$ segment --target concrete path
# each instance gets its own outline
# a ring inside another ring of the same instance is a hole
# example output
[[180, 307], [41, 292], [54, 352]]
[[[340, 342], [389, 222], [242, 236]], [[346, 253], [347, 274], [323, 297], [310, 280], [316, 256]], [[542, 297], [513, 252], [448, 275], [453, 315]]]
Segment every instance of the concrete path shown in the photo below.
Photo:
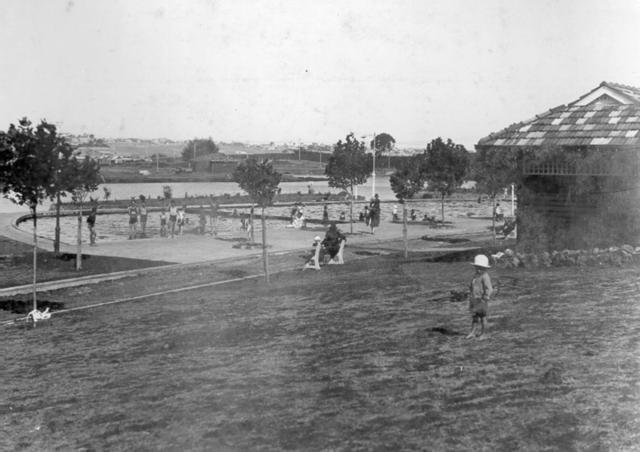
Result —
[[[255, 246], [248, 249], [244, 247], [238, 248], [239, 240], [247, 236], [238, 229], [231, 237], [219, 238], [208, 235], [203, 236], [188, 234], [171, 239], [157, 237], [142, 239], [102, 242], [93, 248], [84, 243], [81, 250], [84, 254], [131, 258], [184, 264], [234, 258], [242, 258], [262, 253], [261, 247]], [[348, 246], [363, 246], [369, 248], [402, 249], [402, 225], [389, 222], [382, 223], [372, 236], [364, 223], [354, 223], [353, 228], [354, 233], [350, 234], [349, 225], [342, 225], [341, 230], [348, 235]], [[482, 236], [490, 237], [487, 227], [491, 221], [461, 217], [454, 220], [452, 227], [439, 229], [431, 229], [423, 225], [408, 225], [408, 236], [411, 240], [427, 235], [433, 237], [465, 236], [471, 238]], [[324, 236], [324, 228], [301, 230], [287, 228], [275, 229], [267, 230], [267, 242], [269, 246], [269, 253], [278, 253], [295, 250], [311, 249], [315, 235]], [[33, 244], [32, 234], [19, 229], [14, 222], [23, 214], [0, 214], [0, 235], [28, 244]], [[411, 249], [417, 251], [439, 250], [444, 243], [429, 241], [413, 241]], [[53, 239], [38, 237], [38, 247], [53, 252]], [[61, 253], [76, 253], [76, 245], [61, 242]], [[261, 243], [261, 234], [258, 230], [255, 235], [256, 242]]]

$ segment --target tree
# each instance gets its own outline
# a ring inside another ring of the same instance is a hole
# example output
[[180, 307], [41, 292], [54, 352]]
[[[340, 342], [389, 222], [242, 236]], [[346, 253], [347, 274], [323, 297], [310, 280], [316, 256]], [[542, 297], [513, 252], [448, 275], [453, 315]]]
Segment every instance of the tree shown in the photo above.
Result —
[[251, 157], [239, 163], [233, 173], [233, 179], [249, 196], [261, 209], [262, 238], [263, 260], [265, 276], [265, 281], [269, 284], [266, 225], [265, 212], [265, 208], [272, 205], [275, 196], [279, 189], [278, 188], [282, 175], [274, 170], [272, 162], [266, 159], [259, 162], [255, 158]]
[[376, 158], [381, 157], [384, 155], [388, 155], [388, 167], [390, 167], [390, 159], [391, 153], [395, 145], [396, 141], [390, 134], [386, 133], [380, 133], [382, 134], [375, 135], [375, 137], [370, 143], [370, 147], [375, 150], [376, 154]]
[[76, 270], [81, 270], [82, 266], [82, 226], [83, 204], [89, 194], [97, 189], [99, 182], [99, 163], [87, 156], [82, 162], [78, 161], [76, 156], [73, 156], [62, 170], [62, 174], [65, 185], [64, 190], [71, 193], [73, 202], [78, 204], [77, 219], [77, 241]]
[[[77, 190], [83, 190], [83, 187], [90, 187], [90, 191], [96, 190], [99, 183], [100, 174], [98, 162], [88, 157], [84, 159], [83, 163], [79, 162], [70, 145], [64, 142], [57, 149], [55, 191], [56, 213], [56, 221], [54, 245], [54, 252], [59, 254], [60, 248], [60, 214], [61, 198], [70, 193], [75, 203], [78, 195]], [[105, 200], [111, 195], [111, 191], [104, 186]], [[81, 229], [78, 232], [78, 239], [80, 239]], [[76, 268], [80, 271], [80, 265]], [[83, 200], [87, 196], [82, 196]], [[81, 168], [84, 164], [84, 170]]]
[[192, 162], [197, 159], [197, 157], [205, 155], [212, 155], [220, 152], [218, 147], [211, 138], [207, 139], [198, 139], [190, 140], [183, 149], [181, 155], [183, 161], [188, 162]]
[[424, 157], [422, 170], [427, 181], [429, 189], [440, 193], [441, 197], [441, 210], [442, 220], [444, 223], [444, 202], [445, 196], [451, 195], [457, 187], [461, 185], [468, 169], [469, 163], [469, 154], [466, 150], [463, 145], [458, 145], [449, 139], [445, 142], [439, 137], [430, 142], [424, 152]]
[[334, 146], [333, 152], [325, 168], [325, 173], [328, 178], [328, 184], [330, 187], [339, 188], [349, 192], [350, 196], [350, 232], [353, 233], [353, 210], [354, 190], [355, 186], [366, 183], [369, 174], [372, 168], [371, 158], [366, 153], [364, 142], [359, 142], [352, 133], [346, 136], [345, 141], [339, 140]]
[[505, 149], [492, 147], [494, 148], [479, 148], [472, 159], [471, 172], [472, 178], [476, 181], [478, 189], [488, 194], [492, 200], [492, 226], [494, 241], [496, 237], [495, 230], [495, 218], [496, 196], [505, 188], [512, 184], [519, 184], [522, 176], [518, 167], [518, 162], [520, 158], [519, 153], [509, 148]]
[[410, 158], [402, 160], [398, 168], [390, 177], [390, 185], [397, 198], [403, 207], [403, 229], [404, 255], [405, 259], [408, 258], [407, 216], [406, 200], [411, 198], [419, 191], [423, 188], [424, 182], [424, 175], [421, 169], [423, 155], [415, 155]]
[[64, 148], [65, 140], [57, 135], [55, 125], [48, 123], [44, 120], [34, 129], [31, 122], [26, 118], [19, 120], [18, 125], [11, 124], [6, 132], [0, 132], [0, 186], [5, 197], [20, 205], [27, 205], [31, 211], [33, 220], [33, 309], [37, 309], [36, 288], [37, 264], [37, 206], [45, 199], [53, 198], [56, 193], [56, 178], [58, 150]]
[[54, 245], [54, 252], [57, 254], [60, 250], [60, 218], [61, 198], [66, 196], [65, 183], [62, 172], [65, 167], [69, 164], [69, 160], [73, 153], [73, 147], [65, 141], [60, 143], [57, 149], [57, 153], [55, 161], [56, 166], [55, 187], [55, 201], [56, 205], [55, 220]]

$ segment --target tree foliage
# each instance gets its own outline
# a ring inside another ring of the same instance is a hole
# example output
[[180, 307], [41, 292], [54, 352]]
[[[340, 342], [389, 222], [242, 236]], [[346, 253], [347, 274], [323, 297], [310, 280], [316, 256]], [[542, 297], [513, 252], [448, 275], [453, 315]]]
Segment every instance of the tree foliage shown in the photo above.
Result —
[[439, 137], [430, 142], [427, 146], [424, 152], [423, 169], [424, 174], [429, 186], [429, 189], [440, 193], [442, 202], [442, 219], [444, 222], [444, 200], [445, 196], [451, 195], [457, 187], [461, 185], [468, 170], [469, 162], [469, 155], [463, 145], [455, 144], [450, 138], [445, 142]]
[[333, 152], [329, 159], [325, 169], [329, 186], [346, 190], [353, 194], [353, 188], [358, 185], [365, 184], [372, 169], [371, 157], [366, 154], [366, 148], [364, 142], [358, 141], [352, 132], [346, 136], [345, 141], [339, 140], [334, 146]]
[[27, 205], [34, 211], [39, 203], [55, 196], [57, 187], [56, 180], [58, 165], [58, 152], [65, 152], [70, 155], [71, 148], [62, 137], [57, 136], [55, 125], [43, 121], [34, 128], [28, 118], [22, 118], [17, 125], [11, 124], [6, 132], [0, 132], [0, 183], [3, 194], [14, 202], [20, 205]]
[[445, 142], [440, 138], [436, 138], [429, 143], [424, 152], [423, 169], [425, 177], [429, 184], [430, 189], [438, 192], [444, 195], [451, 195], [456, 188], [461, 185], [467, 172], [469, 164], [469, 154], [463, 145], [455, 144], [450, 138]]
[[282, 175], [275, 170], [271, 161], [266, 159], [259, 162], [254, 158], [250, 157], [238, 164], [233, 174], [233, 180], [239, 184], [240, 188], [247, 192], [253, 201], [262, 208], [272, 205], [275, 194], [278, 192], [278, 188]]
[[522, 176], [518, 166], [520, 157], [519, 153], [512, 149], [490, 147], [492, 148], [479, 148], [473, 157], [471, 167], [471, 178], [477, 182], [477, 186], [479, 190], [487, 194], [493, 198], [505, 188], [513, 184], [520, 184]]
[[377, 157], [388, 154], [392, 151], [396, 141], [393, 136], [387, 133], [376, 134], [374, 139], [370, 141], [370, 147], [375, 150]]
[[390, 177], [390, 182], [391, 188], [400, 202], [404, 202], [404, 200], [410, 199], [424, 187], [425, 175], [421, 170], [423, 157], [422, 155], [416, 155], [402, 160], [395, 172]]
[[353, 232], [353, 211], [354, 189], [357, 185], [364, 184], [367, 180], [373, 165], [371, 156], [366, 153], [366, 148], [364, 142], [357, 140], [352, 132], [346, 136], [345, 141], [339, 140], [334, 146], [333, 152], [329, 159], [325, 169], [325, 173], [328, 178], [328, 184], [330, 187], [339, 188], [349, 192], [351, 201], [350, 204], [350, 232]]
[[[211, 138], [205, 139], [194, 139], [189, 141], [185, 146], [182, 151], [181, 155], [183, 161], [187, 162], [192, 161], [197, 158], [204, 155], [211, 155], [215, 154], [219, 152], [219, 148]], [[194, 147], [195, 149], [195, 155], [194, 152]]]

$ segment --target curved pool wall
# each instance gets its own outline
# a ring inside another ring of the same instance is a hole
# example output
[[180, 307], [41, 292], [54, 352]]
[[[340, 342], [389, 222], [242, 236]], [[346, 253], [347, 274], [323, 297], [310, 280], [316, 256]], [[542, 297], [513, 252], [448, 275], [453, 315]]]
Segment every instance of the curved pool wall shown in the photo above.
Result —
[[[99, 209], [96, 223], [97, 241], [114, 241], [127, 240], [129, 233], [127, 209], [114, 209], [107, 211]], [[249, 215], [250, 205], [221, 205], [219, 212], [217, 231], [219, 238], [229, 238], [241, 236], [241, 218]], [[445, 219], [450, 220], [457, 217], [480, 216], [490, 214], [490, 206], [470, 201], [456, 200], [445, 203]], [[278, 229], [287, 228], [293, 204], [272, 206], [266, 209], [267, 229]], [[77, 212], [67, 212], [61, 213], [60, 224], [61, 243], [75, 244], [77, 240]], [[440, 202], [436, 200], [413, 200], [407, 203], [409, 211], [414, 208], [419, 219], [426, 215], [440, 218]], [[305, 216], [309, 221], [307, 229], [325, 230], [326, 226], [322, 224], [322, 214], [324, 203], [307, 203], [304, 207]], [[186, 223], [184, 230], [185, 234], [195, 234], [199, 224], [200, 211], [204, 211], [207, 221], [207, 231], [209, 227], [208, 207], [187, 206]], [[55, 235], [55, 212], [38, 213], [38, 236], [53, 239]], [[147, 237], [160, 237], [160, 209], [149, 209], [146, 233]], [[329, 221], [338, 221], [343, 211], [347, 220], [349, 216], [349, 203], [332, 202], [327, 204], [329, 215]], [[381, 202], [381, 223], [390, 222], [392, 218], [393, 206], [397, 206], [400, 218], [402, 214], [402, 207], [398, 202]], [[18, 229], [33, 234], [31, 215], [23, 215], [16, 222]], [[83, 243], [88, 242], [89, 233], [86, 221], [89, 209], [83, 211], [82, 222], [82, 235]], [[260, 208], [255, 208], [254, 213], [254, 233], [258, 238], [261, 231]], [[354, 203], [354, 220], [358, 220], [358, 214], [365, 208], [366, 202]], [[345, 230], [349, 227], [346, 221], [340, 228]], [[238, 216], [232, 215], [235, 209]]]

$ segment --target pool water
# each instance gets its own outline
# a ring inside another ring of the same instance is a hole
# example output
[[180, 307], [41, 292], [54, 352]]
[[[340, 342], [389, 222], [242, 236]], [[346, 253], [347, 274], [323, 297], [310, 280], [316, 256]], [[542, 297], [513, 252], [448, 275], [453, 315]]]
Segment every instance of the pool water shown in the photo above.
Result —
[[[127, 239], [129, 234], [128, 214], [98, 214], [96, 223], [97, 241], [117, 241]], [[249, 208], [237, 209], [238, 216], [225, 216], [231, 214], [233, 210], [221, 208], [220, 211], [223, 216], [218, 217], [217, 234], [224, 238], [239, 237], [245, 232], [241, 230], [241, 217], [249, 217]], [[452, 201], [445, 204], [445, 221], [460, 217], [466, 217], [470, 212], [475, 216], [490, 216], [491, 206], [468, 201]], [[65, 216], [60, 218], [60, 235], [62, 243], [77, 244], [77, 216]], [[440, 205], [438, 201], [423, 200], [412, 202], [408, 207], [408, 211], [415, 209], [419, 220], [426, 214], [440, 219]], [[38, 218], [38, 236], [54, 239], [55, 234], [55, 217]], [[160, 237], [160, 211], [151, 211], [148, 216], [146, 231], [146, 237]], [[184, 234], [196, 234], [199, 224], [199, 213], [190, 210], [185, 216], [186, 222]], [[349, 204], [328, 204], [329, 221], [338, 220], [342, 212], [349, 219]], [[304, 206], [304, 211], [306, 219], [322, 220], [323, 205]], [[292, 207], [271, 207], [266, 210], [266, 214], [271, 217], [290, 217]], [[393, 203], [381, 203], [381, 224], [392, 220]], [[270, 218], [267, 221], [267, 229], [283, 229], [289, 225], [289, 221]], [[89, 243], [89, 230], [86, 222], [87, 210], [82, 217], [82, 242]], [[254, 235], [261, 233], [260, 209], [254, 209]], [[19, 224], [21, 230], [32, 232], [32, 221], [27, 221]], [[358, 215], [364, 208], [364, 204], [355, 204], [354, 209], [354, 220], [358, 220]], [[308, 229], [327, 229], [323, 225], [309, 222]], [[399, 217], [402, 215], [402, 206], [396, 203]], [[208, 214], [206, 230], [210, 228]], [[209, 212], [205, 208], [205, 214]], [[140, 231], [140, 223], [137, 230]]]

